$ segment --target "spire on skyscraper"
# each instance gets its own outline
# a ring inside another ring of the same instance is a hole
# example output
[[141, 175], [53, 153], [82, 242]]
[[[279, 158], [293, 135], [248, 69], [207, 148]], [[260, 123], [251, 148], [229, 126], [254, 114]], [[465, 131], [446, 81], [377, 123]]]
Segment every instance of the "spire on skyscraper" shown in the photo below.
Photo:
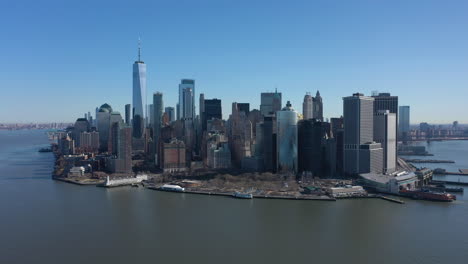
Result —
[[139, 36], [138, 43], [138, 61], [141, 61], [141, 39]]

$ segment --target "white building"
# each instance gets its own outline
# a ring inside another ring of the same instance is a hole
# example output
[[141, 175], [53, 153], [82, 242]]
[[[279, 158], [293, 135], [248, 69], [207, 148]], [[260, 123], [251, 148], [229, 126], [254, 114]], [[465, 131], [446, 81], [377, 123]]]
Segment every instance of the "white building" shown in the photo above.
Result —
[[383, 169], [384, 173], [393, 173], [396, 169], [396, 164], [397, 154], [396, 150], [397, 146], [396, 131], [396, 114], [392, 113], [388, 110], [379, 110], [374, 117], [374, 140], [379, 143], [381, 143], [383, 150]]

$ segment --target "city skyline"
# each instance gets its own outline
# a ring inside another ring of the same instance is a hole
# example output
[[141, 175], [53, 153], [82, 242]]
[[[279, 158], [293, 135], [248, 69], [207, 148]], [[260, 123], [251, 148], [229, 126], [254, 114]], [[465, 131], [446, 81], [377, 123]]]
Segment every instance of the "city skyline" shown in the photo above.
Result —
[[[283, 94], [283, 105], [288, 100], [299, 110], [305, 93], [319, 90], [323, 98], [325, 119], [342, 115], [342, 97], [358, 92], [368, 95], [374, 90], [399, 95], [400, 105], [411, 105], [411, 124], [426, 122], [434, 124], [454, 122], [468, 123], [466, 115], [467, 107], [463, 102], [468, 80], [464, 73], [468, 70], [468, 54], [464, 48], [468, 42], [468, 38], [464, 36], [466, 3], [453, 1], [450, 5], [430, 1], [407, 3], [400, 1], [376, 4], [357, 2], [340, 4], [295, 2], [285, 8], [276, 3], [266, 6], [257, 3], [249, 5], [245, 2], [217, 4], [208, 1], [198, 4], [146, 3], [139, 14], [131, 11], [140, 8], [117, 4], [111, 11], [100, 14], [106, 5], [100, 2], [91, 13], [91, 6], [84, 3], [76, 4], [73, 8], [45, 3], [40, 7], [43, 12], [35, 12], [35, 3], [10, 5], [3, 10], [0, 20], [21, 20], [15, 30], [5, 29], [5, 33], [13, 36], [0, 52], [7, 64], [0, 65], [1, 86], [9, 88], [2, 95], [0, 122], [18, 123], [41, 122], [73, 122], [79, 113], [86, 113], [107, 102], [123, 114], [124, 106], [132, 102], [132, 80], [130, 64], [137, 59], [136, 48], [139, 35], [142, 39], [142, 59], [147, 65], [147, 102], [152, 92], [164, 93], [165, 106], [175, 107], [178, 99], [178, 85], [181, 79], [194, 79], [197, 84], [195, 100], [198, 113], [198, 95], [203, 92], [207, 98], [222, 99], [223, 119], [228, 119], [232, 102], [249, 102], [252, 109], [260, 109], [260, 93], [277, 90]], [[186, 14], [193, 23], [175, 22], [164, 27], [180, 7], [195, 11]], [[74, 8], [90, 11], [89, 20], [78, 23]], [[10, 112], [18, 105], [18, 98], [35, 111]], [[135, 16], [141, 16], [140, 27], [132, 27]], [[56, 12], [63, 25], [52, 18], [44, 19]], [[120, 21], [115, 21], [117, 13], [127, 9]], [[356, 11], [350, 24], [339, 15], [351, 16]], [[34, 34], [36, 27], [43, 29], [43, 35]], [[435, 108], [434, 104], [447, 105], [451, 107]], [[227, 18], [242, 17], [244, 22]], [[111, 25], [101, 15], [116, 23]], [[280, 14], [275, 18], [263, 14]], [[25, 48], [30, 43], [36, 43], [32, 48]], [[62, 30], [67, 26], [78, 30]], [[228, 17], [222, 20], [218, 12]]]

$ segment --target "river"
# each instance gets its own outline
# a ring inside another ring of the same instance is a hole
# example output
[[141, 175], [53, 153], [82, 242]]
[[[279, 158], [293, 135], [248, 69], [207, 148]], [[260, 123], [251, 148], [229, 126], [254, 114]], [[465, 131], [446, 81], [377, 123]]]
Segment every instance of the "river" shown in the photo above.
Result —
[[[377, 199], [340, 200], [336, 202], [272, 200], [239, 200], [226, 197], [214, 197], [186, 194], [159, 192], [142, 188], [125, 187], [112, 189], [99, 188], [92, 186], [79, 186], [52, 180], [50, 176], [53, 168], [53, 155], [49, 153], [37, 153], [38, 148], [47, 145], [48, 141], [44, 131], [0, 131], [0, 263], [226, 263], [449, 263], [468, 263], [468, 203], [465, 198], [451, 203], [406, 200], [406, 204], [397, 204]], [[468, 157], [468, 149], [462, 146], [455, 155]], [[461, 145], [454, 143], [453, 148]]]

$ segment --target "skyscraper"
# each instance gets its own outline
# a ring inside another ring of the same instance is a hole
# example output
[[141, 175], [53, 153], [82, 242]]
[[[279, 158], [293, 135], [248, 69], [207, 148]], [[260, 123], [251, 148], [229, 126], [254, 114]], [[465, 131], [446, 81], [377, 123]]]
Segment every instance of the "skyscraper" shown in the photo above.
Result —
[[165, 107], [165, 113], [167, 113], [169, 121], [170, 122], [176, 121], [175, 120], [175, 111], [174, 107]]
[[321, 176], [322, 171], [324, 168], [323, 164], [324, 160], [323, 151], [325, 146], [324, 143], [325, 132], [321, 121], [317, 119], [305, 119], [298, 122], [298, 168], [299, 172], [312, 172], [314, 176]]
[[373, 143], [373, 132], [374, 98], [366, 96], [360, 93], [356, 93], [351, 96], [343, 98], [344, 126], [344, 173], [353, 174], [373, 172], [382, 172], [383, 168], [375, 169], [380, 166], [376, 163], [382, 164], [383, 158], [383, 151], [379, 144]]
[[399, 127], [398, 125], [399, 130], [399, 134], [403, 140], [407, 138], [409, 134], [410, 128], [410, 106], [400, 106], [399, 109]]
[[[190, 118], [193, 120], [195, 117], [195, 97], [194, 99], [195, 91], [195, 81], [190, 79], [182, 79], [180, 84], [179, 85], [179, 100], [177, 106], [177, 120], [181, 119]], [[191, 97], [187, 94], [190, 89]]]
[[202, 124], [202, 128], [204, 132], [207, 128], [207, 121], [211, 120], [214, 118], [218, 119], [222, 119], [222, 115], [221, 100], [219, 99], [213, 98], [215, 99], [205, 99], [204, 102], [204, 110]]
[[277, 111], [281, 110], [282, 102], [282, 95], [275, 90], [274, 94], [270, 92], [262, 93], [261, 94], [261, 100], [260, 111], [263, 116], [270, 116], [275, 115]]
[[396, 160], [397, 156], [396, 151], [397, 144], [396, 139], [396, 113], [390, 113], [389, 110], [380, 110], [374, 117], [374, 140], [378, 143], [380, 143], [383, 149], [383, 168], [385, 173], [393, 173], [396, 169]]
[[313, 109], [314, 111], [313, 104], [313, 97], [309, 94], [311, 93], [306, 93], [305, 97], [304, 95], [303, 108], [303, 119], [307, 120], [308, 119], [312, 119], [313, 117]]
[[277, 112], [276, 118], [277, 122], [277, 171], [282, 172], [297, 172], [297, 137], [298, 133], [297, 128], [297, 113], [292, 107], [289, 100], [286, 105], [282, 110]]
[[[389, 93], [379, 93], [372, 96], [374, 99], [374, 115], [378, 115], [379, 111], [385, 110], [389, 110], [390, 113], [394, 113], [396, 116], [397, 120], [396, 121], [398, 126], [398, 109], [399, 111], [398, 102], [398, 96], [393, 96]], [[399, 133], [398, 132], [398, 128], [399, 127], [395, 126], [395, 134]]]
[[101, 151], [106, 151], [108, 147], [108, 142], [110, 127], [110, 116], [112, 111], [112, 107], [109, 104], [105, 103], [99, 109], [97, 113], [97, 128], [99, 133], [100, 147]]
[[125, 107], [125, 122], [127, 126], [128, 126], [132, 125], [130, 124], [131, 120], [131, 104], [126, 104]]
[[133, 109], [132, 113], [133, 127], [133, 137], [138, 138], [142, 138], [144, 132], [144, 128], [145, 118], [144, 109], [146, 106], [146, 65], [141, 59], [141, 50], [139, 42], [138, 53], [138, 60], [134, 62], [133, 67]]
[[153, 125], [153, 148], [155, 156], [155, 162], [157, 166], [160, 154], [159, 152], [160, 148], [159, 143], [160, 145], [160, 134], [162, 125], [163, 105], [163, 94], [158, 92], [157, 92], [153, 94], [153, 119], [152, 127]]
[[323, 119], [323, 105], [322, 98], [319, 91], [317, 91], [315, 98], [313, 98], [314, 103], [313, 104], [313, 118], [318, 119], [321, 121], [325, 121]]

